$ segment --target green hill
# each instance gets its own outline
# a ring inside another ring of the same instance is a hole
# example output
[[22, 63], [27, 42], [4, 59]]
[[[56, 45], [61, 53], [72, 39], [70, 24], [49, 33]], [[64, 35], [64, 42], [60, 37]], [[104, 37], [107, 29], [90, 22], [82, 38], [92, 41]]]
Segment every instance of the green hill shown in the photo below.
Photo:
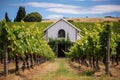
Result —
[[[82, 30], [84, 28], [88, 29], [86, 30], [91, 30], [96, 28], [95, 23], [96, 22], [70, 22], [79, 29]], [[41, 32], [47, 27], [51, 25], [53, 23], [51, 22], [41, 22], [43, 23], [37, 22], [25, 22], [24, 26], [26, 27], [31, 25], [36, 24], [36, 26], [40, 28]], [[114, 32], [120, 33], [120, 22], [113, 22], [113, 27], [112, 28]], [[17, 25], [18, 26], [22, 24], [23, 23], [17, 22], [8, 22], [7, 24], [10, 26]], [[103, 22], [98, 22], [101, 24], [103, 24]]]

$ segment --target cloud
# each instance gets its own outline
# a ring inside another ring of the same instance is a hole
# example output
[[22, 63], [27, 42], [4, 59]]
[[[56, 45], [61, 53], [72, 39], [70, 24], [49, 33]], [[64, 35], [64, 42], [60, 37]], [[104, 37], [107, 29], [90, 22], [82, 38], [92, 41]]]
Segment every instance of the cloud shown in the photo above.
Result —
[[[106, 1], [111, 1], [109, 0], [91, 0], [89, 1], [95, 2], [100, 2], [103, 1], [101, 2]], [[79, 1], [82, 2], [87, 1], [89, 0], [72, 0], [75, 1]]]
[[107, 1], [111, 1], [109, 0], [92, 0], [91, 1], [96, 2]]
[[62, 18], [63, 18], [63, 15], [58, 15], [52, 14], [54, 15], [48, 15], [47, 18], [50, 19]]
[[61, 8], [49, 8], [45, 10], [47, 11], [52, 11], [50, 12], [60, 13], [73, 14], [100, 14], [109, 13], [116, 12], [120, 12], [120, 5], [97, 5], [99, 6], [87, 7], [74, 8], [70, 9], [72, 8], [63, 8], [65, 9]]
[[49, 8], [45, 10], [47, 11], [51, 11], [52, 12], [59, 13], [72, 14], [79, 14], [79, 13], [78, 9], [66, 8]]
[[91, 11], [96, 13], [96, 12], [101, 14], [106, 13], [116, 12], [120, 12], [120, 5], [98, 5], [100, 6], [95, 6], [90, 9]]
[[80, 2], [85, 1], [87, 0], [85, 0], [73, 0], [76, 1], [82, 1]]
[[63, 4], [51, 3], [45, 3], [33, 2], [28, 2], [26, 5], [34, 7], [49, 8], [78, 8], [78, 6], [68, 5]]
[[[44, 8], [46, 12], [47, 11], [55, 13], [59, 13], [70, 14], [100, 14], [109, 13], [116, 12], [120, 12], [120, 5], [99, 5], [88, 7], [77, 6], [71, 5], [62, 4], [54, 3], [47, 3], [43, 2], [45, 3], [41, 2], [29, 2], [22, 5], [32, 6], [30, 7]], [[106, 1], [104, 0], [91, 0], [94, 1]]]

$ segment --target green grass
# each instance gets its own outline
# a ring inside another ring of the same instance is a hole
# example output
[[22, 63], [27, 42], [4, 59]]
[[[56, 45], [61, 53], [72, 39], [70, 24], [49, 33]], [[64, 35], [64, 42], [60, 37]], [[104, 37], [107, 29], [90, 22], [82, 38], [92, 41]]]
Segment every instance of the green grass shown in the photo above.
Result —
[[96, 72], [92, 71], [87, 71], [81, 74], [82, 75], [85, 76], [83, 75], [90, 76], [94, 76], [92, 75]]
[[69, 64], [67, 60], [68, 59], [57, 59], [57, 61], [59, 64], [59, 66], [57, 70], [46, 74], [41, 75], [37, 75], [35, 78], [35, 80], [40, 80], [38, 79], [45, 80], [112, 80], [108, 77], [105, 77], [104, 75], [98, 78], [97, 78], [93, 76], [91, 76], [95, 73], [91, 71], [92, 72], [87, 72], [80, 74], [79, 74], [74, 71], [70, 69]]
[[[36, 24], [36, 26], [40, 28], [42, 32], [46, 27], [47, 27], [51, 25], [53, 23], [49, 22], [44, 23], [38, 22], [26, 22], [25, 21], [24, 26], [27, 27], [31, 25]], [[10, 27], [14, 25], [18, 26], [22, 24], [21, 22], [9, 22], [7, 23]]]
[[71, 71], [70, 71], [69, 67], [66, 67], [69, 65], [67, 61], [65, 60], [67, 59], [60, 59], [58, 60], [59, 64], [59, 68], [58, 68], [56, 72], [55, 70], [55, 75], [56, 77], [60, 77], [61, 76], [65, 78], [69, 78], [73, 80], [79, 79], [78, 78], [78, 77], [76, 73]]
[[61, 78], [62, 79], [75, 80], [79, 80], [79, 78], [75, 73], [70, 71], [67, 67], [68, 63], [67, 64], [66, 59], [57, 59], [58, 64], [59, 62], [58, 66], [59, 66], [57, 70], [53, 72], [51, 72], [47, 74], [43, 75], [45, 74], [41, 75], [39, 75], [36, 77], [37, 79], [48, 80], [54, 80], [58, 79], [59, 80]]

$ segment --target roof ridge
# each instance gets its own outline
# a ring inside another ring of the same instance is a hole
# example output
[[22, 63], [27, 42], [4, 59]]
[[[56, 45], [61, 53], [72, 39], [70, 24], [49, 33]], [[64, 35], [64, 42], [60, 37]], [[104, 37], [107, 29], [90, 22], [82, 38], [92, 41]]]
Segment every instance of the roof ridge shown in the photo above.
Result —
[[66, 22], [68, 24], [77, 30], [79, 31], [81, 31], [72, 24], [65, 19], [63, 18], [60, 19], [53, 23], [49, 26], [43, 30], [44, 32], [51, 27], [58, 22], [62, 20]]

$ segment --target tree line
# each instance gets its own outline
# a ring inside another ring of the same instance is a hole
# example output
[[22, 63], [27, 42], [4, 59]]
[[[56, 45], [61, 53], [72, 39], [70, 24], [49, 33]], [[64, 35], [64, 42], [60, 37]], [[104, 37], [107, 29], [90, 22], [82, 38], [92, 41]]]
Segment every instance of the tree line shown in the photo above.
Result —
[[[42, 16], [37, 12], [33, 12], [29, 13], [26, 15], [25, 7], [21, 6], [20, 6], [18, 10], [17, 14], [14, 20], [14, 22], [21, 22], [21, 20], [25, 21], [26, 22], [41, 22], [42, 18]], [[11, 22], [11, 21], [8, 16], [8, 13], [6, 11], [5, 16], [6, 22]]]

